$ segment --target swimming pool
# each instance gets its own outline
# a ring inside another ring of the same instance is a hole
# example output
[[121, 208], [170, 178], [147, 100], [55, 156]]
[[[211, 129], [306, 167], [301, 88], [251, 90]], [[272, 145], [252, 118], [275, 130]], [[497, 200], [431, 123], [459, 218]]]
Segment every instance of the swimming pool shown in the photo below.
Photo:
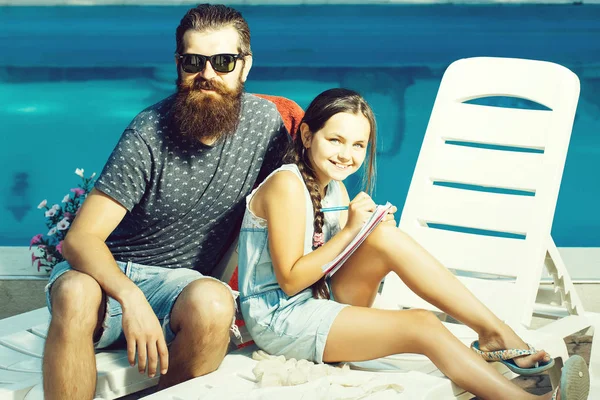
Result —
[[[600, 247], [600, 215], [595, 208], [600, 192], [600, 135], [600, 6], [489, 5], [485, 6], [431, 5], [421, 6], [392, 5], [384, 6], [303, 6], [239, 6], [251, 27], [255, 60], [247, 86], [248, 91], [287, 96], [305, 107], [314, 96], [328, 87], [343, 86], [361, 91], [373, 106], [378, 119], [380, 135], [379, 175], [375, 198], [379, 202], [391, 201], [401, 209], [443, 70], [455, 59], [473, 56], [501, 56], [531, 58], [558, 62], [572, 69], [581, 78], [581, 95], [552, 233], [558, 246]], [[79, 180], [72, 172], [77, 168], [99, 172], [125, 126], [138, 112], [172, 92], [176, 75], [173, 62], [174, 30], [188, 6], [134, 6], [94, 7], [0, 7], [0, 116], [3, 144], [0, 154], [0, 246], [24, 246], [35, 233], [45, 232], [42, 213], [34, 207], [44, 198], [57, 203]]]

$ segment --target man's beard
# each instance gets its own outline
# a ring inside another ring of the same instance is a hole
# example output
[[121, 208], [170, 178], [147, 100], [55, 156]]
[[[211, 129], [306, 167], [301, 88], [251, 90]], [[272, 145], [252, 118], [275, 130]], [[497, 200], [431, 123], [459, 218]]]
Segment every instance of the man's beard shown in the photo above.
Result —
[[[244, 84], [240, 78], [237, 88], [232, 90], [225, 86], [222, 82], [214, 80], [208, 80], [198, 77], [192, 81], [184, 81], [178, 77], [177, 84], [178, 89], [172, 109], [174, 122], [179, 129], [182, 135], [199, 141], [212, 143], [226, 136], [234, 134], [238, 126], [241, 107], [241, 99], [244, 88]], [[203, 93], [200, 89], [212, 90], [216, 93]]]

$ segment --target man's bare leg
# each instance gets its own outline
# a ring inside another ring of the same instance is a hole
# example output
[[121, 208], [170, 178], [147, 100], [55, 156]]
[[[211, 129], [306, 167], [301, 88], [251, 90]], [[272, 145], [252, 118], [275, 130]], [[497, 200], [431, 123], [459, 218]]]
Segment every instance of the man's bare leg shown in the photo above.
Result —
[[101, 288], [95, 280], [86, 274], [75, 271], [68, 271], [56, 280], [51, 289], [52, 315], [45, 347], [43, 361], [43, 379], [44, 395], [46, 400], [85, 400], [94, 398], [96, 382], [96, 367], [93, 340], [94, 334], [100, 331], [105, 308], [102, 301], [103, 297]]
[[169, 369], [166, 375], [162, 376], [159, 382], [159, 389], [163, 389], [181, 382], [212, 372], [218, 368], [226, 353], [229, 342], [229, 331], [234, 315], [234, 303], [230, 292], [223, 284], [210, 279], [200, 279], [189, 284], [183, 291], [173, 306], [170, 323], [172, 329], [176, 336], [169, 349]]

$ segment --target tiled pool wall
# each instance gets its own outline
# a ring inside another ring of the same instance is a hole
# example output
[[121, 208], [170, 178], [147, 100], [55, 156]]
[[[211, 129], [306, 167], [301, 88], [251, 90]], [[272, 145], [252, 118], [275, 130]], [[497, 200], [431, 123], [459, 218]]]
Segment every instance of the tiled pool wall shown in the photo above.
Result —
[[[346, 86], [363, 92], [377, 113], [380, 135], [379, 176], [375, 199], [380, 202], [388, 200], [402, 207], [439, 82], [446, 67], [456, 59], [474, 56], [496, 56], [530, 58], [557, 62], [571, 68], [581, 78], [581, 95], [553, 228], [553, 237], [560, 247], [600, 247], [600, 214], [595, 210], [600, 190], [600, 135], [600, 6], [588, 5], [361, 5], [243, 6], [237, 6], [248, 20], [253, 34], [254, 66], [247, 85], [247, 91], [287, 96], [305, 107], [316, 94], [329, 87]], [[3, 144], [0, 154], [0, 246], [26, 246], [30, 237], [45, 230], [42, 213], [34, 207], [44, 198], [57, 203], [78, 181], [73, 171], [77, 167], [98, 173], [125, 126], [136, 113], [172, 92], [175, 75], [173, 60], [174, 30], [189, 4], [174, 6], [127, 7], [0, 7], [0, 115]]]

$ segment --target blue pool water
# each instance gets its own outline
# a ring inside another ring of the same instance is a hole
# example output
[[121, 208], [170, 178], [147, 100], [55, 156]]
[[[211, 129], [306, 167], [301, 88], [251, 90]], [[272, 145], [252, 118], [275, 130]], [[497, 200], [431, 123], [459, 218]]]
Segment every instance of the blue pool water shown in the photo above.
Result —
[[[498, 56], [531, 58], [558, 62], [572, 69], [581, 78], [581, 95], [553, 228], [553, 237], [559, 246], [600, 246], [600, 214], [595, 210], [600, 188], [600, 95], [600, 6], [508, 6], [251, 6], [239, 7], [249, 22], [253, 34], [254, 66], [247, 85], [247, 91], [287, 96], [305, 107], [312, 98], [326, 88], [344, 86], [361, 91], [371, 103], [377, 115], [380, 133], [379, 172], [375, 199], [379, 202], [392, 201], [401, 209], [443, 70], [454, 60], [472, 56]], [[42, 213], [34, 207], [43, 199], [58, 203], [79, 180], [73, 173], [76, 167], [99, 172], [125, 126], [139, 111], [173, 92], [175, 75], [173, 59], [175, 27], [188, 7], [95, 7], [0, 7], [0, 130], [3, 144], [0, 149], [0, 246], [27, 245], [32, 235], [46, 232]]]

